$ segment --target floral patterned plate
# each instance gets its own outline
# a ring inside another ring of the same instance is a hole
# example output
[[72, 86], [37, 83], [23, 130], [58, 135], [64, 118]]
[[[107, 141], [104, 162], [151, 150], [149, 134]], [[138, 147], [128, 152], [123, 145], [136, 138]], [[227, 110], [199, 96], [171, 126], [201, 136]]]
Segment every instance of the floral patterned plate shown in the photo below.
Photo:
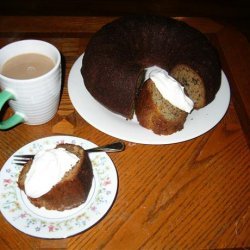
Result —
[[[47, 210], [44, 208], [39, 209], [30, 203], [24, 192], [19, 189], [17, 185], [18, 176], [22, 167], [13, 163], [13, 154], [4, 165], [0, 173], [0, 208], [3, 215], [9, 223], [19, 230], [25, 233], [36, 237], [45, 238], [65, 238], [76, 234], [86, 230], [98, 222], [109, 210], [112, 205], [116, 195], [118, 184], [118, 179], [116, 169], [109, 156], [105, 153], [90, 153], [89, 156], [92, 163], [94, 176], [91, 189], [86, 202], [76, 208], [59, 212], [60, 211]], [[79, 145], [86, 149], [96, 146], [96, 145], [86, 140], [77, 137], [67, 136], [53, 136], [40, 139], [32, 142], [19, 149], [15, 154], [34, 154], [43, 149], [51, 148], [60, 143], [70, 143]]]

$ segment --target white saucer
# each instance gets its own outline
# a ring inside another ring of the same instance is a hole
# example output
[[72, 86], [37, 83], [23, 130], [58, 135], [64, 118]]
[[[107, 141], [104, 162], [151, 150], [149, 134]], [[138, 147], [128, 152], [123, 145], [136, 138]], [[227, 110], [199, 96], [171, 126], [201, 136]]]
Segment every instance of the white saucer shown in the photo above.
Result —
[[24, 146], [12, 155], [3, 166], [0, 173], [0, 208], [3, 215], [9, 223], [19, 230], [25, 233], [36, 237], [45, 238], [65, 238], [84, 231], [91, 227], [103, 218], [113, 204], [117, 192], [118, 184], [117, 172], [114, 165], [109, 156], [105, 153], [90, 153], [89, 155], [93, 168], [94, 177], [91, 189], [87, 201], [80, 206], [76, 208], [59, 212], [60, 211], [47, 210], [44, 208], [40, 209], [31, 204], [24, 192], [19, 189], [17, 185], [17, 181], [22, 167], [12, 163], [14, 154], [35, 154], [40, 150], [61, 143], [70, 143], [79, 145], [86, 149], [96, 146], [96, 145], [86, 140], [77, 137], [67, 136], [53, 136], [34, 141]]

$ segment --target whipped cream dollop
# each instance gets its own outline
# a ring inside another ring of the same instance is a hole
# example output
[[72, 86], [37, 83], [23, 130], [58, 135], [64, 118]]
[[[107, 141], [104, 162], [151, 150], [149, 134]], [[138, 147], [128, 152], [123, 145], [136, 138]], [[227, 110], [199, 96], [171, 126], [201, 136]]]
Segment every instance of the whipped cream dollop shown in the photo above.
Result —
[[32, 198], [37, 198], [45, 194], [50, 191], [52, 187], [58, 183], [63, 177], [67, 171], [69, 171], [80, 159], [74, 154], [70, 152], [63, 148], [57, 148], [55, 149], [50, 149], [42, 151], [36, 154], [31, 166], [26, 176], [25, 183], [24, 182], [25, 191], [26, 195]]
[[167, 100], [174, 106], [188, 113], [192, 111], [194, 104], [192, 100], [186, 95], [184, 91], [184, 87], [181, 84], [168, 74], [168, 72], [157, 66], [151, 66], [153, 67], [146, 68], [145, 79], [145, 81], [149, 79], [150, 78], [155, 84], [157, 88], [163, 97]]

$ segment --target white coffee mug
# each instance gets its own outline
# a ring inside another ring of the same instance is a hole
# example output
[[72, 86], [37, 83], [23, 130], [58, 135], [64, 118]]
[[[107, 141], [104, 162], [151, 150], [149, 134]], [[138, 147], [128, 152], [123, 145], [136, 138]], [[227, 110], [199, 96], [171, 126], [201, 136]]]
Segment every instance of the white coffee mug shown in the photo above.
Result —
[[[0, 122], [0, 130], [9, 129], [20, 123], [25, 123], [31, 125], [37, 125], [46, 123], [53, 118], [57, 111], [60, 99], [61, 83], [61, 56], [57, 48], [51, 44], [44, 41], [36, 40], [23, 40], [14, 42], [0, 49], [0, 88], [2, 91], [0, 94], [0, 111], [7, 100], [10, 106], [13, 110], [15, 112], [13, 116], [5, 120]], [[6, 77], [1, 73], [4, 64], [10, 59], [16, 56], [30, 53], [34, 53], [43, 55], [48, 57], [52, 60], [54, 64], [53, 68], [43, 75], [29, 79], [17, 79]]]

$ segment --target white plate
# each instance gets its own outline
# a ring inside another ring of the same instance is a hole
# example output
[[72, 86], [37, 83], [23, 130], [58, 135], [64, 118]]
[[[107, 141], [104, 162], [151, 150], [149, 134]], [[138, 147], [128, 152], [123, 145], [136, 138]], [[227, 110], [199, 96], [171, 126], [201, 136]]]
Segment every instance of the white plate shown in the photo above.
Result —
[[168, 144], [180, 142], [192, 139], [203, 134], [213, 128], [222, 118], [226, 112], [230, 101], [230, 90], [228, 81], [224, 73], [222, 71], [222, 77], [221, 86], [213, 102], [198, 111], [193, 111], [188, 117], [184, 125], [184, 129], [171, 135], [165, 136], [156, 135], [151, 131], [140, 126], [135, 116], [132, 120], [127, 120], [123, 117], [112, 112], [107, 109], [94, 99], [89, 93], [85, 87], [80, 71], [81, 68], [83, 55], [81, 55], [76, 61], [70, 71], [68, 82], [68, 88], [70, 99], [78, 113], [90, 124], [101, 131], [117, 138], [137, 143], [148, 144]]
[[[92, 163], [94, 177], [91, 189], [86, 202], [78, 207], [73, 209], [67, 210], [61, 212], [48, 210], [44, 208], [40, 209], [31, 204], [24, 193], [17, 187], [17, 182], [20, 171], [22, 167], [12, 163], [14, 153], [5, 163], [0, 173], [0, 208], [2, 213], [6, 220], [16, 228], [25, 233], [34, 236], [42, 238], [65, 238], [76, 234], [86, 230], [98, 222], [108, 211], [112, 205], [116, 195], [118, 184], [117, 172], [113, 163], [106, 153], [91, 153], [89, 156]], [[35, 154], [40, 150], [46, 148], [50, 148], [59, 143], [70, 143], [79, 145], [86, 149], [96, 146], [96, 145], [86, 140], [77, 137], [67, 136], [53, 136], [34, 141], [22, 147], [15, 154]]]

